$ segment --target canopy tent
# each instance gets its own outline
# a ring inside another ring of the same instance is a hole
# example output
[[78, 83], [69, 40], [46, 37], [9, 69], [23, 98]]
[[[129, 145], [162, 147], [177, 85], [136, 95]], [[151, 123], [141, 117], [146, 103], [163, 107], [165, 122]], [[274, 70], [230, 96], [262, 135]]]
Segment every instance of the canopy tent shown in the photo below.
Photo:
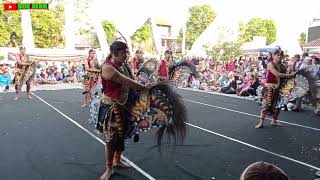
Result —
[[290, 39], [292, 40], [284, 40], [278, 39], [280, 40], [277, 40], [268, 46], [270, 48], [274, 48], [279, 47], [284, 51], [290, 56], [295, 56], [293, 55], [300, 54], [300, 56], [303, 52], [302, 49], [298, 40]]
[[301, 54], [303, 53], [300, 45], [298, 41], [277, 41], [279, 40], [275, 41], [269, 45], [261, 47], [252, 48], [252, 49], [249, 48], [244, 51], [261, 52], [274, 52], [279, 46], [285, 53], [286, 54], [290, 55], [288, 56], [293, 56], [297, 54]]

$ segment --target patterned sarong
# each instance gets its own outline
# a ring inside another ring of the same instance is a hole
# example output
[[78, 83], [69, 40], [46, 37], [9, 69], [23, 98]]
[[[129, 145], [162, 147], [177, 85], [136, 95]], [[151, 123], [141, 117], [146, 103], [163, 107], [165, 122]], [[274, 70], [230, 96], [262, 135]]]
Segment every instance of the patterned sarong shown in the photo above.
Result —
[[26, 83], [30, 83], [30, 82], [34, 77], [34, 72], [32, 67], [30, 65], [29, 67], [21, 69], [18, 69], [17, 67], [14, 79], [15, 85], [16, 86], [18, 91], [20, 92], [23, 84]]
[[87, 72], [87, 73], [84, 77], [83, 84], [84, 88], [84, 92], [83, 93], [85, 96], [85, 104], [89, 104], [91, 102], [92, 98], [92, 91], [98, 83], [99, 77], [99, 73], [93, 73]]
[[279, 92], [278, 84], [267, 84], [264, 90], [262, 98], [262, 107], [261, 105], [262, 112], [263, 112], [269, 115], [275, 115], [279, 110], [278, 104], [280, 103], [280, 90]]
[[96, 127], [98, 130], [104, 134], [106, 142], [112, 144], [112, 148], [115, 150], [119, 151], [123, 151], [124, 149], [125, 132], [127, 125], [128, 120], [127, 119], [124, 112], [124, 107], [111, 101], [112, 100], [105, 96], [102, 96], [102, 99], [100, 105], [98, 117], [98, 121]]

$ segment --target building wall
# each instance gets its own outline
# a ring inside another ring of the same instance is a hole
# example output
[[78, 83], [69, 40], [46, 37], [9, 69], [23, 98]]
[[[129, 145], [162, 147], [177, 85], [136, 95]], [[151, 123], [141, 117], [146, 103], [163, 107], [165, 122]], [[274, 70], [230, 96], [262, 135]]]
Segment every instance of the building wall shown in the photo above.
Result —
[[307, 39], [307, 43], [309, 42], [320, 38], [320, 18], [313, 18], [308, 28]]
[[307, 38], [308, 36], [307, 42], [309, 42], [320, 38], [320, 24], [319, 26], [315, 26], [311, 27], [308, 28], [308, 34]]

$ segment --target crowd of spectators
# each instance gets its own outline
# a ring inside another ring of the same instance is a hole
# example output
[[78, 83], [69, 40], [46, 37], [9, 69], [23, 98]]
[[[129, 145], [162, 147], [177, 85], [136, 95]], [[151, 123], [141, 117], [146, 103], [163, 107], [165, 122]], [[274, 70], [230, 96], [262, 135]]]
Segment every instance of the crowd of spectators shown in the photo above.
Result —
[[[234, 94], [240, 96], [257, 96], [257, 88], [264, 83], [266, 67], [268, 62], [271, 61], [272, 55], [268, 53], [262, 54], [256, 55], [252, 55], [242, 56], [237, 59], [222, 62], [209, 58], [186, 58], [196, 66], [199, 77], [200, 78], [190, 77], [187, 83], [184, 83], [183, 86], [206, 91], [217, 92], [228, 94]], [[310, 58], [306, 52], [303, 56], [297, 55], [290, 57], [286, 56], [283, 62], [289, 71], [294, 71], [301, 68], [305, 68], [309, 71], [312, 71], [313, 74], [318, 80], [320, 73], [319, 69], [320, 65], [320, 58], [313, 56]]]
[[[57, 64], [53, 63], [49, 66], [48, 63], [39, 63], [34, 66], [34, 72], [33, 77], [34, 75], [34, 81], [32, 82], [34, 85], [45, 84], [69, 83], [76, 82], [81, 82], [83, 78], [81, 77], [84, 75], [84, 71], [82, 63], [65, 63]], [[0, 62], [0, 86], [1, 90], [0, 91], [5, 91], [9, 90], [10, 85], [14, 82], [15, 71], [15, 67], [11, 65], [7, 64], [1, 64]]]
[[[198, 77], [190, 76], [188, 80], [182, 83], [182, 87], [187, 87], [212, 92], [217, 92], [227, 94], [233, 94], [239, 96], [244, 96], [257, 97], [257, 89], [264, 81], [267, 64], [272, 58], [272, 54], [268, 53], [261, 53], [259, 54], [243, 55], [237, 59], [233, 59], [228, 61], [219, 61], [209, 57], [207, 58], [188, 57], [182, 58], [194, 64], [199, 75]], [[40, 63], [35, 66], [34, 80], [33, 84], [53, 84], [60, 83], [81, 82], [84, 74], [84, 68], [82, 63], [69, 63], [54, 64], [53, 62], [50, 66], [48, 63]], [[316, 78], [319, 79], [319, 73], [320, 61], [318, 57], [310, 56], [306, 53], [302, 56], [298, 55], [291, 57], [286, 56], [284, 63], [289, 71], [292, 71], [304, 67], [313, 73]], [[15, 68], [11, 66], [3, 64], [0, 64], [0, 88], [5, 91], [9, 89], [9, 85], [13, 82]], [[177, 63], [182, 60], [177, 59]]]

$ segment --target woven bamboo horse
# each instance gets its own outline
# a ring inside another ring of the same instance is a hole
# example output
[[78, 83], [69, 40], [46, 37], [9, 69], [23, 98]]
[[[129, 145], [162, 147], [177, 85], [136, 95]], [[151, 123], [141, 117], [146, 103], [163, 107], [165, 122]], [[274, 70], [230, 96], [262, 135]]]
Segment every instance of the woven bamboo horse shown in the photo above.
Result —
[[128, 108], [127, 110], [130, 121], [128, 122], [127, 131], [127, 137], [129, 138], [143, 130], [144, 131], [149, 130], [154, 127], [160, 127], [157, 133], [158, 139], [158, 144], [161, 144], [161, 140], [165, 132], [175, 140], [183, 140], [186, 134], [187, 113], [181, 97], [173, 91], [172, 87], [166, 82], [160, 82], [155, 85], [149, 91], [145, 92], [131, 92], [126, 104]]
[[[124, 101], [125, 112], [114, 111], [115, 117], [120, 117], [118, 113], [122, 113], [126, 115], [125, 128], [125, 134], [126, 138], [130, 138], [134, 137], [135, 142], [139, 141], [138, 133], [141, 131], [147, 131], [154, 127], [158, 127], [157, 133], [156, 133], [158, 145], [160, 146], [165, 133], [169, 143], [172, 139], [175, 144], [178, 141], [183, 142], [186, 135], [186, 123], [188, 118], [186, 108], [181, 97], [173, 89], [169, 82], [164, 81], [164, 82], [155, 83], [149, 91], [135, 91], [126, 87], [122, 91], [126, 97]], [[126, 62], [121, 68], [121, 70], [127, 77], [134, 79], [133, 73]], [[100, 88], [95, 88], [96, 92], [98, 92]], [[98, 101], [95, 101], [97, 105]], [[96, 109], [91, 112], [98, 110]]]
[[[127, 117], [126, 126], [126, 138], [134, 137], [134, 141], [136, 142], [140, 139], [138, 139], [138, 133], [141, 131], [147, 131], [155, 127], [159, 128], [156, 134], [157, 136], [159, 146], [164, 134], [166, 133], [169, 141], [173, 139], [175, 143], [176, 140], [183, 141], [186, 135], [186, 131], [187, 113], [186, 109], [181, 97], [173, 89], [173, 88], [168, 81], [161, 82], [155, 83], [149, 91], [134, 91], [130, 89], [128, 92], [128, 97], [125, 104], [126, 109], [124, 113]], [[128, 76], [132, 76], [132, 73], [126, 64], [123, 69], [125, 74]], [[116, 118], [118, 116], [115, 114]]]
[[[184, 81], [187, 80], [190, 75], [197, 77], [198, 77], [197, 70], [196, 72], [196, 68], [194, 65], [187, 61], [183, 61], [177, 64], [176, 64], [171, 67], [169, 67], [169, 71], [168, 73], [170, 82], [171, 81], [176, 81], [176, 84], [179, 85]], [[158, 62], [155, 60], [147, 60], [141, 67], [137, 73], [137, 79], [142, 83], [151, 83], [156, 82], [157, 78], [155, 75], [157, 73], [155, 72], [158, 65]]]
[[[293, 101], [297, 98], [300, 98], [308, 94], [309, 90], [310, 92], [308, 97], [311, 102], [314, 102], [320, 99], [320, 98], [317, 98], [315, 93], [317, 89], [316, 88], [315, 84], [316, 80], [312, 75], [312, 73], [304, 69], [303, 69], [296, 72], [296, 76], [293, 78], [283, 78], [283, 81], [281, 82], [281, 86], [280, 90], [281, 100], [279, 104], [278, 105], [279, 108], [284, 107], [288, 102]], [[257, 90], [258, 98], [258, 103], [261, 103], [260, 100], [264, 93], [267, 93], [264, 87], [260, 86]]]

